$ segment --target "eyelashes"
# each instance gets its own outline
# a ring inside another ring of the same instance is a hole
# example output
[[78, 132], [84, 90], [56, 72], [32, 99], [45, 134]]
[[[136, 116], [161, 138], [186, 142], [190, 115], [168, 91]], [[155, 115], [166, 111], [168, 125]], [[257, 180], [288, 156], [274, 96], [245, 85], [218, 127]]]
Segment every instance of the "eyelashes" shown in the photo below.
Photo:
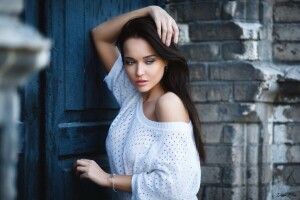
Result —
[[146, 60], [145, 64], [146, 63], [148, 65], [152, 64], [153, 62], [154, 64], [154, 60]]
[[133, 65], [134, 63], [134, 61], [125, 61], [125, 65]]
[[[153, 59], [148, 59], [144, 61], [146, 65], [150, 65], [154, 63], [156, 61]], [[133, 65], [136, 63], [134, 60], [125, 60], [125, 65], [130, 65], [128, 66]]]

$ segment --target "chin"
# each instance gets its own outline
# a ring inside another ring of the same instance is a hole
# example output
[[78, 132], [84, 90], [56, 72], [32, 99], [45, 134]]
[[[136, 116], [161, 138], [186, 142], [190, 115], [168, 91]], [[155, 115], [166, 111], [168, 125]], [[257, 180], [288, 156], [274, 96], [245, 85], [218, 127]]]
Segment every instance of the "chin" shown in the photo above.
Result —
[[143, 93], [145, 93], [149, 91], [148, 89], [138, 89], [137, 88], [138, 92]]
[[150, 91], [151, 90], [147, 87], [143, 87], [145, 88], [142, 87], [140, 88], [136, 88], [138, 92], [143, 93]]

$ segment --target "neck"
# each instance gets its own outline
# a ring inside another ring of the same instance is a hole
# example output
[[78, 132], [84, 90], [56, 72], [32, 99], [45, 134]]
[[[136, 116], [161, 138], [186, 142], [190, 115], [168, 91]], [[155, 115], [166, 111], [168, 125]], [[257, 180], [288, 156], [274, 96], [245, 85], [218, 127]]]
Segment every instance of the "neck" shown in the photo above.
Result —
[[143, 102], [148, 102], [156, 100], [164, 94], [165, 94], [165, 92], [159, 84], [158, 86], [153, 88], [150, 91], [146, 92], [140, 94], [142, 94]]

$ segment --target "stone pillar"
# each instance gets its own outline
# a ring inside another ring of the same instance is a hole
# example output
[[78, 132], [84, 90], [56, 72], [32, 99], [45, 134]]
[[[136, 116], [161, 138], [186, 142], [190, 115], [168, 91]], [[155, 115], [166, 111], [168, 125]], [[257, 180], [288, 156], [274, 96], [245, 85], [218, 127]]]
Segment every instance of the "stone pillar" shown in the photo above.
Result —
[[23, 0], [0, 0], [0, 178], [0, 200], [10, 200], [15, 199], [17, 193], [16, 190], [16, 172], [18, 141], [18, 123], [20, 107], [19, 99], [17, 91], [17, 87], [25, 83], [29, 76], [35, 73], [44, 67], [45, 67], [49, 60], [50, 50], [49, 52], [50, 42], [42, 37], [33, 29], [21, 23], [18, 18], [18, 14], [23, 10]]

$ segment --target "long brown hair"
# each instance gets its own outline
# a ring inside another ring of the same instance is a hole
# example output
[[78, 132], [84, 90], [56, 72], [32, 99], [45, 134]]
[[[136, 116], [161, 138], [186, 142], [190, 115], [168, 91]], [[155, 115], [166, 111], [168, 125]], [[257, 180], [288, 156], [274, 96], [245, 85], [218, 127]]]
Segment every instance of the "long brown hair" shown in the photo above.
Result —
[[159, 37], [157, 32], [155, 23], [151, 17], [138, 17], [130, 20], [124, 25], [120, 33], [117, 43], [121, 52], [122, 58], [124, 57], [123, 46], [124, 42], [129, 38], [135, 37], [139, 37], [145, 39], [152, 47], [159, 56], [164, 59], [168, 62], [167, 69], [161, 81], [161, 84], [164, 90], [172, 92], [179, 96], [188, 112], [190, 118], [192, 123], [195, 141], [198, 152], [202, 161], [205, 161], [205, 151], [201, 137], [201, 133], [200, 120], [196, 109], [192, 101], [191, 97], [189, 93], [189, 70], [188, 65], [186, 60], [180, 53], [172, 41], [169, 47], [166, 46]]

